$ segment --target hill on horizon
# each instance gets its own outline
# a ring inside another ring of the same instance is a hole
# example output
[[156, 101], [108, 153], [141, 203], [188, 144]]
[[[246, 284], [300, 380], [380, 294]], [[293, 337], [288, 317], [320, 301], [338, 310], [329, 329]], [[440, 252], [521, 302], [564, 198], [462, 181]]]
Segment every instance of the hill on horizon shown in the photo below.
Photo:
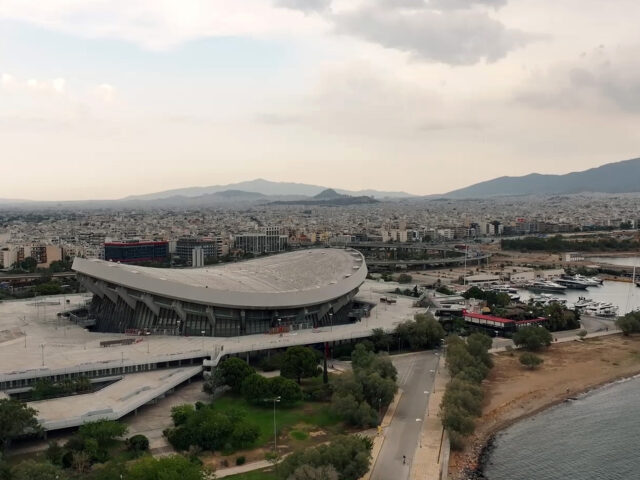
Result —
[[296, 196], [313, 197], [327, 190], [331, 190], [337, 194], [356, 196], [368, 196], [378, 198], [411, 198], [417, 196], [404, 192], [371, 190], [351, 191], [339, 189], [332, 189], [322, 186], [301, 183], [283, 182], [275, 182], [259, 178], [254, 180], [225, 185], [216, 185], [201, 187], [189, 187], [169, 190], [147, 194], [128, 196], [120, 200], [155, 200], [173, 197], [196, 197], [226, 191], [239, 191], [251, 193], [256, 193], [268, 196]]
[[480, 198], [500, 196], [510, 196], [587, 193], [629, 193], [640, 192], [640, 158], [627, 160], [607, 164], [586, 170], [560, 175], [541, 174], [535, 173], [517, 177], [511, 177], [505, 176], [482, 182], [446, 193], [443, 197], [454, 199], [469, 198]]

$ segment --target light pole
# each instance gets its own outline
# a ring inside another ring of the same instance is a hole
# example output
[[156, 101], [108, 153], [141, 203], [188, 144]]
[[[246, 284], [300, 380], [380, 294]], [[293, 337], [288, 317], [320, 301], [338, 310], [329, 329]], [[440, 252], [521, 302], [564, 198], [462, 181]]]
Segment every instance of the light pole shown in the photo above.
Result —
[[41, 350], [42, 366], [43, 367], [45, 366], [44, 353], [45, 344], [43, 343], [39, 346], [41, 346]]
[[273, 416], [274, 436], [274, 451], [277, 455], [277, 438], [276, 417], [276, 403], [280, 402], [281, 398], [282, 397], [278, 396], [270, 399], [266, 399], [263, 401], [272, 401], [273, 403]]
[[206, 330], [201, 330], [202, 340], [202, 348], [204, 351], [204, 336], [206, 332], [204, 331]]
[[331, 312], [329, 313], [330, 321], [330, 331], [332, 331], [333, 323], [333, 313]]
[[181, 320], [177, 320], [177, 331], [179, 337], [181, 334], [180, 330]]

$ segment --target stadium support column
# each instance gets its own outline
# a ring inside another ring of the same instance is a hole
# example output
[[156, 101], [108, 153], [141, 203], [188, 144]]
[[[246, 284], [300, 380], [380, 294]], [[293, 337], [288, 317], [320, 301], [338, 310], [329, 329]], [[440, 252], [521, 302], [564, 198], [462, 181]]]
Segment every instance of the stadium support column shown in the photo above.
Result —
[[241, 318], [240, 327], [240, 334], [245, 334], [246, 332], [246, 314], [245, 310], [241, 310], [240, 313]]
[[210, 306], [206, 308], [206, 314], [211, 326], [211, 336], [215, 336], [216, 320], [214, 309], [214, 308]]

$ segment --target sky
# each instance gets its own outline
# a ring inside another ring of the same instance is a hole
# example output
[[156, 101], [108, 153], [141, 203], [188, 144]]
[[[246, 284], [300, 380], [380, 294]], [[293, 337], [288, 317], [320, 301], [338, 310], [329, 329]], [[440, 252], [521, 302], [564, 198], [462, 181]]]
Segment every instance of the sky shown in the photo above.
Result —
[[307, 183], [354, 190], [369, 188], [424, 194], [442, 193], [491, 178], [532, 173], [567, 173], [640, 156], [640, 2], [634, 0], [307, 0], [0, 0], [0, 198], [47, 200], [108, 199], [181, 187], [225, 184], [257, 178]]

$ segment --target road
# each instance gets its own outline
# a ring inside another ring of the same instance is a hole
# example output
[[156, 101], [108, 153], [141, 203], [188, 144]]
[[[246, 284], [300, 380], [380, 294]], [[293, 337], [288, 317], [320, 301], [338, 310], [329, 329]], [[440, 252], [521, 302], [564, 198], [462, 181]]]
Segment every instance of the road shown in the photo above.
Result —
[[[385, 439], [371, 475], [371, 480], [394, 480], [409, 479], [412, 457], [415, 452], [427, 407], [429, 394], [433, 386], [438, 356], [431, 351], [392, 357], [392, 360], [398, 371], [398, 383], [403, 392], [390, 425], [384, 430]], [[407, 456], [405, 465], [402, 460], [403, 455]]]

